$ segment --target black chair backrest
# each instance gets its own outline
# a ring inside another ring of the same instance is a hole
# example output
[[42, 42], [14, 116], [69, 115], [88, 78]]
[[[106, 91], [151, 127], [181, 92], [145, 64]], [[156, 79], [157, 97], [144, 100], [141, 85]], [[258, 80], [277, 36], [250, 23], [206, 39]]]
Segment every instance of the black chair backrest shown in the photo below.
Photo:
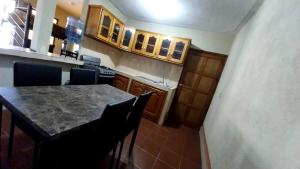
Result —
[[70, 72], [70, 85], [83, 85], [96, 84], [97, 82], [97, 72], [94, 70], [88, 69], [72, 68]]
[[133, 98], [129, 100], [124, 102], [114, 104], [110, 104], [106, 106], [105, 110], [100, 118], [96, 128], [97, 135], [98, 145], [101, 146], [102, 152], [104, 149], [104, 153], [108, 153], [113, 147], [117, 145], [118, 141], [123, 137], [123, 131], [126, 126], [127, 119], [128, 113], [129, 115], [130, 110], [136, 99], [137, 98]]
[[128, 124], [127, 129], [128, 127], [130, 131], [134, 129], [137, 129], [139, 126], [140, 121], [145, 107], [149, 100], [153, 92], [147, 92], [149, 93], [142, 94], [140, 95], [132, 108], [128, 117]]
[[50, 86], [61, 85], [62, 77], [62, 69], [59, 67], [52, 66], [39, 64], [26, 63], [20, 62], [15, 62], [14, 65], [14, 86]]

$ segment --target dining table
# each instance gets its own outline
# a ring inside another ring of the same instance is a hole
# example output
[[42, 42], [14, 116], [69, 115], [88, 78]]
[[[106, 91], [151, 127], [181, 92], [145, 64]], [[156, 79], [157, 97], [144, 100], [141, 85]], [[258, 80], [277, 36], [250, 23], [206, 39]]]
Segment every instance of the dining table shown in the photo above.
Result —
[[1, 127], [3, 107], [5, 107], [11, 113], [11, 127], [8, 147], [9, 151], [13, 148], [12, 146], [14, 131], [14, 127], [16, 126], [35, 141], [33, 168], [45, 168], [47, 159], [46, 151], [43, 151], [48, 142], [54, 140], [67, 133], [74, 131], [83, 126], [96, 121], [100, 119], [107, 105], [110, 104], [126, 101], [136, 97], [132, 95], [109, 85], [103, 84], [105, 85], [76, 85], [54, 86], [41, 86], [19, 87], [0, 87], [0, 134], [1, 132]]

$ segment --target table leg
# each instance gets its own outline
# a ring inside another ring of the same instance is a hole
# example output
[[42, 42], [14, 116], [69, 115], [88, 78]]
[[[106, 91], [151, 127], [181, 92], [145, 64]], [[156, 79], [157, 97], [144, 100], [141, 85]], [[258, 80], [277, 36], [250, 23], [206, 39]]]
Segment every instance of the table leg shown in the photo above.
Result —
[[13, 116], [11, 114], [11, 118], [10, 131], [9, 136], [8, 151], [8, 158], [11, 159], [12, 157], [13, 147], [14, 137], [14, 133], [15, 125]]

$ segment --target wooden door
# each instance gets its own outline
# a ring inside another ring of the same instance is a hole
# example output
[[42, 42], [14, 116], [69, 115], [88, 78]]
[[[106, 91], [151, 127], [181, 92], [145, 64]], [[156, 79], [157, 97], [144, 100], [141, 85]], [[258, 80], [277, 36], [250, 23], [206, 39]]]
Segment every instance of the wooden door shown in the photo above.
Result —
[[172, 38], [164, 36], [161, 36], [159, 39], [158, 45], [156, 53], [156, 57], [164, 60], [167, 60], [169, 55], [170, 55], [171, 46]]
[[185, 57], [187, 53], [188, 48], [190, 41], [186, 39], [178, 38], [173, 38], [172, 41], [172, 46], [169, 58], [168, 59], [173, 62], [183, 64]]
[[190, 50], [187, 60], [184, 66], [183, 71], [178, 89], [177, 89], [175, 97], [172, 105], [172, 109], [176, 118], [180, 120], [183, 124], [191, 127], [197, 129], [199, 129], [203, 122], [207, 112], [213, 96], [220, 77], [223, 70], [224, 65], [226, 61], [226, 56], [218, 54], [211, 53], [195, 50]]
[[114, 18], [111, 31], [110, 34], [110, 43], [115, 46], [119, 46], [121, 38], [122, 30], [123, 32], [124, 24], [122, 22], [115, 18]]
[[124, 91], [128, 91], [127, 90], [129, 83], [129, 78], [118, 74], [116, 74], [113, 82], [113, 86], [120, 89]]
[[120, 46], [120, 48], [125, 50], [127, 51], [131, 51], [133, 40], [135, 32], [135, 29], [130, 27], [125, 27], [122, 35]]
[[98, 38], [103, 39], [101, 40], [108, 41], [109, 39], [110, 33], [114, 17], [113, 19], [113, 17], [107, 10], [103, 9], [100, 23], [99, 27]]
[[138, 96], [146, 92], [152, 91], [153, 92], [144, 110], [143, 117], [153, 121], [154, 122], [158, 122], [162, 110], [164, 105], [167, 93], [167, 92], [148, 85], [141, 83], [137, 81], [133, 80], [130, 87], [129, 92], [130, 93], [136, 96]]

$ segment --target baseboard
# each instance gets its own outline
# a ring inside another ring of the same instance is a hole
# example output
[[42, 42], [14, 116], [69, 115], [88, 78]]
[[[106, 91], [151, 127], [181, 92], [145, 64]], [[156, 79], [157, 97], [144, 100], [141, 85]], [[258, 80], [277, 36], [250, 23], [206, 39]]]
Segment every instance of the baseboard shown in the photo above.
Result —
[[201, 155], [201, 159], [202, 169], [211, 169], [211, 165], [210, 161], [208, 148], [206, 138], [204, 127], [202, 126], [200, 129], [199, 133], [200, 137], [200, 141]]

